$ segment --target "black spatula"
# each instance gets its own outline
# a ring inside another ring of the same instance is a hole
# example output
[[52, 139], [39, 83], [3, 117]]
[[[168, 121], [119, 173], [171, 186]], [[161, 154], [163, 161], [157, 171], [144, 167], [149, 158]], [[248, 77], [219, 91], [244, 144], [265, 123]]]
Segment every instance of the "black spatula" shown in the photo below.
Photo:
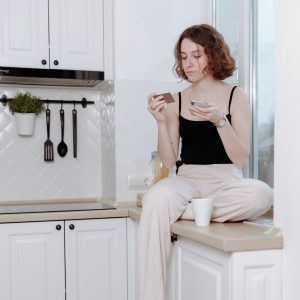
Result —
[[74, 105], [74, 109], [72, 111], [72, 116], [73, 132], [73, 155], [75, 159], [77, 156], [77, 111], [75, 107], [75, 103]]

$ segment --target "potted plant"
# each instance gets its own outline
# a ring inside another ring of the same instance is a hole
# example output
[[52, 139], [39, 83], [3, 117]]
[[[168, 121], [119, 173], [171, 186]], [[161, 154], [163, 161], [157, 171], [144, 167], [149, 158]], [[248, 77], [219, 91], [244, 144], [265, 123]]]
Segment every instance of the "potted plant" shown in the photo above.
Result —
[[41, 113], [45, 109], [43, 101], [38, 97], [32, 95], [28, 92], [26, 93], [17, 93], [17, 95], [9, 100], [8, 103], [9, 109], [15, 117], [16, 121], [16, 126], [18, 135], [34, 135], [35, 120], [37, 115]]

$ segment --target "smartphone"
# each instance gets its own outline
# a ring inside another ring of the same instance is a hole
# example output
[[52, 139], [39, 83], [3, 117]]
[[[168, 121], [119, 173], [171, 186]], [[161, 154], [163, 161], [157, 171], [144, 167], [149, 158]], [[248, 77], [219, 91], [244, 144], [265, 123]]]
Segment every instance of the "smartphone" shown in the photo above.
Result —
[[164, 93], [155, 95], [154, 98], [158, 97], [159, 96], [163, 96], [164, 100], [168, 103], [176, 102], [175, 101], [175, 100], [172, 95], [172, 94], [168, 92], [169, 93]]
[[208, 103], [206, 101], [202, 100], [191, 100], [191, 105], [197, 106], [201, 107], [206, 108], [208, 107]]

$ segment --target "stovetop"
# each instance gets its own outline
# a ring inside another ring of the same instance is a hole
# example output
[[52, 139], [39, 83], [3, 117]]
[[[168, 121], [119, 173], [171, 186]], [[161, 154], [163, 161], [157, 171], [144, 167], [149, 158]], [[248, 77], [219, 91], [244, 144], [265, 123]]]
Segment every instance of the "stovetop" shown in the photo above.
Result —
[[113, 210], [117, 208], [99, 202], [89, 203], [66, 203], [44, 204], [39, 204], [17, 205], [0, 205], [0, 214], [4, 214], [37, 213], [50, 212], [71, 211], [75, 211], [98, 210]]

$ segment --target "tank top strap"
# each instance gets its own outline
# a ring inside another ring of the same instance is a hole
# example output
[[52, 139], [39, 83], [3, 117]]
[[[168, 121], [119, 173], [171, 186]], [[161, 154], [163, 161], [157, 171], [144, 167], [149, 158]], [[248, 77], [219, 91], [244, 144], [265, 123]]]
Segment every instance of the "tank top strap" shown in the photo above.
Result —
[[229, 100], [228, 109], [229, 115], [230, 113], [230, 111], [232, 99], [234, 91], [237, 87], [238, 86], [234, 86], [231, 91]]
[[181, 92], [178, 93], [179, 97], [179, 116], [181, 112]]

